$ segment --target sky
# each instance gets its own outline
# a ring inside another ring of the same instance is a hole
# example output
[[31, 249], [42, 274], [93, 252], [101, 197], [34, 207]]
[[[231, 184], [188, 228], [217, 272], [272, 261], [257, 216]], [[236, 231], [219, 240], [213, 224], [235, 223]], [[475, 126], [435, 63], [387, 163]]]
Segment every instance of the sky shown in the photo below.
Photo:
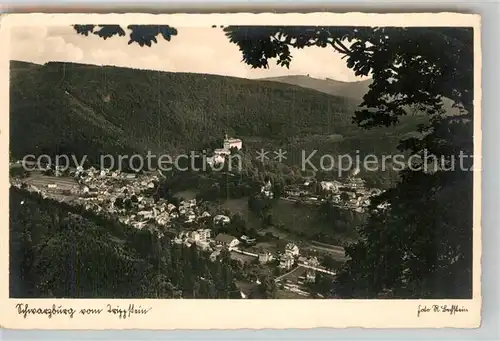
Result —
[[41, 64], [51, 61], [61, 61], [100, 65], [110, 65], [134, 68], [179, 72], [187, 72], [213, 74], [247, 78], [260, 78], [290, 75], [309, 75], [315, 78], [330, 78], [347, 82], [363, 80], [347, 68], [339, 53], [330, 48], [311, 47], [299, 50], [292, 49], [292, 61], [289, 69], [277, 66], [275, 61], [270, 61], [270, 69], [253, 69], [241, 61], [242, 56], [236, 44], [231, 44], [220, 28], [196, 28], [190, 27], [178, 28], [178, 34], [169, 42], [159, 38], [158, 43], [150, 47], [141, 47], [137, 44], [128, 45], [128, 34], [124, 37], [115, 36], [106, 40], [92, 34], [88, 36], [78, 35], [71, 26], [26, 26], [11, 28], [11, 59]]

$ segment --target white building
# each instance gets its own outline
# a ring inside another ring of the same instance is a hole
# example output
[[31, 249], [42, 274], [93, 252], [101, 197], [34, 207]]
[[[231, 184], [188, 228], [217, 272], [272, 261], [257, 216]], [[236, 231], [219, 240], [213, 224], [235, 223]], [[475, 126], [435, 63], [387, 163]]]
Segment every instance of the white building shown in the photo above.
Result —
[[243, 241], [248, 244], [252, 244], [256, 242], [256, 239], [255, 238], [251, 238], [245, 235], [243, 235], [239, 238]]
[[200, 234], [196, 231], [192, 231], [190, 234], [190, 238], [195, 241], [199, 241], [200, 239]]
[[192, 211], [188, 211], [185, 216], [186, 218], [186, 222], [192, 222], [196, 219], [196, 215]]
[[273, 260], [273, 255], [268, 251], [264, 250], [264, 251], [258, 253], [258, 258], [259, 262], [263, 264]]
[[239, 150], [242, 148], [242, 141], [241, 139], [229, 138], [228, 137], [227, 133], [225, 136], [224, 143], [224, 149], [229, 150], [232, 148], [235, 148]]
[[156, 220], [159, 225], [166, 225], [169, 221], [169, 217], [168, 213], [164, 212], [156, 217]]
[[196, 231], [199, 235], [199, 240], [203, 242], [204, 242], [210, 239], [211, 235], [211, 230], [209, 229], [199, 229]]
[[196, 199], [192, 199], [190, 200], [186, 200], [184, 203], [184, 207], [188, 208], [189, 206], [189, 208], [196, 207]]
[[298, 246], [293, 243], [288, 243], [285, 248], [285, 254], [288, 254], [292, 256], [292, 257], [300, 255], [299, 254], [299, 250]]
[[214, 262], [220, 254], [220, 250], [217, 250], [213, 251], [210, 255], [210, 257], [209, 255], [211, 261]]
[[338, 192], [340, 186], [341, 188], [342, 184], [336, 181], [321, 181], [320, 184], [321, 188], [323, 191], [327, 191]]
[[226, 224], [230, 223], [230, 218], [228, 216], [222, 215], [216, 215], [213, 220], [215, 224]]
[[294, 259], [293, 256], [287, 253], [286, 253], [281, 256], [280, 261], [279, 267], [285, 269], [291, 269], [294, 263]]

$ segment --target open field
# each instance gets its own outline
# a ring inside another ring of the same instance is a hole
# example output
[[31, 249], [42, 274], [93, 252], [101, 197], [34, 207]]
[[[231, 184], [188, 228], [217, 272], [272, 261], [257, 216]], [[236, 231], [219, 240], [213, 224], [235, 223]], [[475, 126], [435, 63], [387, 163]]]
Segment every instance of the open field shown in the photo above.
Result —
[[232, 251], [230, 255], [232, 259], [236, 259], [241, 261], [245, 263], [249, 263], [258, 258], [254, 257], [236, 252]]
[[[276, 224], [282, 224], [293, 232], [304, 232], [311, 231], [311, 233], [319, 231], [325, 228], [324, 224], [320, 224], [316, 221], [317, 213], [315, 212], [316, 208], [303, 205], [296, 205], [293, 203], [283, 200], [277, 200], [271, 210], [271, 213]], [[247, 222], [248, 227], [260, 228], [260, 221], [248, 208], [248, 198], [244, 197], [244, 198], [226, 200], [221, 206], [233, 213], [241, 214], [242, 216]], [[268, 231], [274, 233], [282, 238], [287, 238], [290, 234], [289, 232], [276, 229], [272, 229]]]
[[[275, 202], [271, 212], [274, 225], [282, 224], [286, 230], [272, 226], [262, 230], [265, 232], [270, 232], [278, 238], [298, 242], [300, 245], [307, 241], [305, 249], [329, 254], [340, 263], [343, 263], [345, 259], [345, 253], [342, 248], [327, 244], [315, 242], [309, 243], [309, 241], [318, 238], [318, 233], [323, 233], [327, 235], [332, 235], [346, 242], [352, 241], [352, 238], [332, 232], [332, 225], [318, 219], [319, 214], [317, 206], [303, 205], [298, 205], [294, 203], [283, 200], [279, 200]], [[226, 200], [221, 207], [228, 210], [232, 213], [238, 213], [244, 218], [247, 224], [247, 228], [253, 228], [260, 230], [262, 225], [259, 219], [248, 208], [248, 198], [243, 198]], [[255, 246], [267, 249], [272, 252], [277, 252], [277, 246], [275, 240], [274, 242], [259, 243]]]
[[278, 249], [276, 242], [260, 242], [255, 245], [255, 248], [261, 248], [270, 251], [271, 253], [275, 253], [279, 250]]
[[225, 200], [221, 205], [222, 208], [227, 210], [234, 214], [240, 214], [246, 222], [248, 228], [255, 227], [253, 228], [260, 229], [260, 222], [258, 218], [253, 213], [249, 211], [248, 206], [248, 197], [242, 197], [244, 198], [231, 199]]
[[31, 172], [30, 176], [23, 181], [31, 185], [42, 188], [46, 188], [50, 184], [55, 184], [58, 186], [53, 190], [70, 190], [74, 186], [78, 185], [77, 181], [71, 177], [66, 177], [46, 176], [38, 172]]

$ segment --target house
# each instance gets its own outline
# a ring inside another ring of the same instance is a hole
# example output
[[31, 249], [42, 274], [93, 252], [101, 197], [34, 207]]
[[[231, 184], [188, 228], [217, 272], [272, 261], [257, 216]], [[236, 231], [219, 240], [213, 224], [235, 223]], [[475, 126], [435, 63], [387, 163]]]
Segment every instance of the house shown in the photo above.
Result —
[[286, 253], [281, 256], [279, 266], [281, 268], [289, 270], [293, 266], [294, 262], [294, 260], [293, 256], [287, 253]]
[[209, 255], [211, 261], [214, 262], [216, 259], [220, 254], [220, 250], [217, 250], [213, 251], [210, 255], [210, 257]]
[[47, 187], [53, 189], [53, 188], [57, 188], [57, 184], [53, 183], [51, 183], [47, 185]]
[[265, 196], [271, 199], [273, 198], [272, 185], [270, 181], [268, 180], [261, 188], [261, 193]]
[[341, 200], [340, 195], [336, 195], [332, 196], [332, 202], [336, 204], [342, 203], [341, 202]]
[[312, 270], [308, 270], [306, 273], [306, 281], [309, 283], [314, 283], [316, 279], [316, 271]]
[[353, 177], [349, 179], [348, 184], [351, 188], [362, 188], [365, 186], [365, 182], [364, 180], [360, 178]]
[[325, 191], [329, 191], [336, 192], [338, 191], [340, 186], [339, 185], [341, 184], [335, 181], [321, 181], [320, 184], [322, 190]]
[[210, 239], [211, 234], [211, 230], [209, 229], [199, 229], [195, 232], [198, 232], [199, 236], [199, 240], [203, 242], [208, 241], [206, 240]]
[[190, 238], [194, 240], [195, 241], [199, 241], [200, 239], [200, 234], [196, 231], [191, 231], [190, 236]]
[[256, 239], [255, 238], [251, 238], [245, 235], [244, 235], [240, 237], [241, 240], [248, 244], [252, 244], [256, 242]]
[[306, 264], [313, 267], [317, 267], [321, 264], [320, 263], [316, 256], [315, 258], [314, 256], [312, 257], [311, 257], [304, 263]]
[[206, 163], [211, 166], [212, 166], [216, 163], [215, 160], [215, 156], [213, 157], [206, 157]]
[[141, 216], [146, 219], [153, 218], [153, 212], [151, 211], [140, 211], [137, 213], [140, 217]]
[[299, 250], [298, 246], [293, 243], [288, 243], [285, 248], [285, 254], [288, 254], [292, 256], [292, 257], [300, 255], [299, 254]]
[[192, 199], [190, 200], [186, 200], [184, 203], [184, 207], [189, 208], [196, 207], [196, 199]]
[[156, 220], [159, 225], [166, 225], [169, 221], [169, 217], [168, 213], [164, 212], [156, 217]]
[[202, 218], [206, 218], [211, 216], [209, 212], [205, 211], [204, 211], [201, 216]]
[[176, 206], [171, 203], [170, 202], [167, 206], [167, 210], [170, 212], [176, 209]]
[[213, 220], [215, 224], [226, 224], [230, 223], [230, 218], [228, 216], [222, 215], [216, 215]]
[[226, 133], [225, 138], [223, 144], [224, 149], [229, 150], [232, 148], [235, 148], [239, 150], [242, 149], [242, 141], [241, 139], [229, 138], [227, 134]]
[[274, 257], [273, 256], [269, 251], [265, 250], [264, 250], [258, 253], [258, 259], [261, 264], [264, 264], [269, 262], [273, 260]]
[[141, 229], [146, 225], [147, 221], [144, 221], [140, 222], [134, 222], [133, 225], [135, 228], [140, 229]]
[[191, 212], [187, 212], [186, 216], [185, 214], [186, 220], [186, 222], [193, 222], [196, 218], [196, 214], [195, 216], [194, 212], [190, 211]]
[[233, 248], [239, 244], [239, 240], [236, 237], [222, 233], [219, 233], [215, 239], [216, 244], [224, 246], [228, 248], [228, 249], [232, 249]]
[[270, 181], [268, 179], [267, 183], [264, 184], [261, 188], [261, 192], [268, 191], [270, 191], [272, 189], [272, 185]]
[[228, 154], [225, 152], [221, 153], [219, 149], [219, 153], [213, 154], [215, 155], [211, 158], [211, 161], [207, 161], [210, 165], [221, 164], [225, 162], [225, 156]]

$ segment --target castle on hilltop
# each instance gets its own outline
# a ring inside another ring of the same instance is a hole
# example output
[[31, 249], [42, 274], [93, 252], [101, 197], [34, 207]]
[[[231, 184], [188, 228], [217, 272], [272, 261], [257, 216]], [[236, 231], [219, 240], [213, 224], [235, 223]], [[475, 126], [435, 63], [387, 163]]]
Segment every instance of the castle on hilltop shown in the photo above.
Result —
[[232, 148], [237, 148], [239, 151], [242, 147], [242, 140], [240, 139], [232, 138], [228, 138], [228, 136], [226, 133], [225, 136], [223, 146], [224, 149], [229, 150]]
[[238, 151], [242, 149], [242, 140], [240, 139], [233, 138], [229, 138], [227, 134], [225, 134], [225, 137], [223, 143], [223, 147], [214, 150], [214, 156], [210, 158], [206, 159], [209, 164], [219, 163], [223, 163], [226, 156], [228, 156], [231, 154], [230, 149], [235, 147]]

